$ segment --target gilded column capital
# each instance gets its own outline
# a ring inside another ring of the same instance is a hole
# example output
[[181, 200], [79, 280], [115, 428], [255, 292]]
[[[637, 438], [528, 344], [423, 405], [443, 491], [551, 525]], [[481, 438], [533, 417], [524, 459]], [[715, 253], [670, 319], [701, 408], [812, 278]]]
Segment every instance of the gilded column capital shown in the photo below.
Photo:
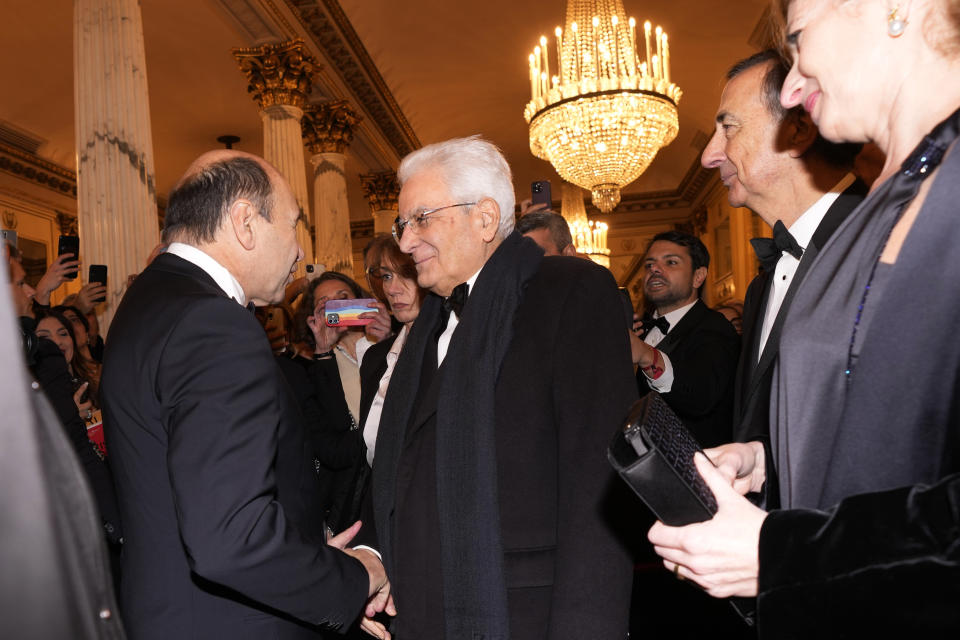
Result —
[[312, 154], [325, 153], [344, 153], [354, 137], [355, 128], [363, 120], [346, 100], [335, 100], [324, 103], [307, 105], [304, 110], [304, 115], [302, 119], [302, 130], [304, 142]]
[[398, 211], [398, 198], [400, 189], [395, 171], [390, 170], [360, 175], [361, 187], [367, 199], [372, 213], [385, 210]]
[[312, 90], [312, 85], [321, 67], [300, 38], [289, 41], [247, 48], [234, 48], [232, 52], [241, 70], [246, 76], [249, 83], [247, 89], [262, 110], [275, 105], [290, 105], [303, 109]]

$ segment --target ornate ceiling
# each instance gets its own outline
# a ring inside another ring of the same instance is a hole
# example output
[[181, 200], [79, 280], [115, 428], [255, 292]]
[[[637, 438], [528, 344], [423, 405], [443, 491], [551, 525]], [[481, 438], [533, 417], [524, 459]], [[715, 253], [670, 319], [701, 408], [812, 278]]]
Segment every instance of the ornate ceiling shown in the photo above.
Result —
[[[227, 133], [241, 137], [236, 147], [260, 154], [262, 146], [261, 120], [230, 49], [302, 36], [323, 66], [311, 100], [344, 99], [355, 105], [362, 118], [346, 156], [351, 215], [357, 220], [370, 216], [358, 176], [395, 167], [400, 157], [419, 145], [478, 132], [502, 147], [514, 170], [518, 199], [527, 196], [531, 180], [560, 180], [550, 166], [530, 154], [522, 109], [528, 99], [527, 54], [538, 39], [563, 21], [563, 0], [488, 0], [472, 3], [435, 0], [141, 0], [158, 190], [162, 198], [194, 156], [217, 145], [216, 138]], [[698, 155], [712, 127], [724, 71], [734, 61], [756, 50], [750, 43], [767, 4], [766, 0], [677, 0], [650, 2], [623, 0], [628, 15], [662, 25], [670, 34], [674, 80], [683, 88], [679, 137], [657, 156], [648, 172], [624, 191], [624, 204], [612, 214], [691, 206], [709, 178], [698, 166]], [[67, 169], [74, 169], [72, 3], [5, 0], [0, 32], [5, 54], [0, 59], [0, 72], [8, 84], [0, 108], [0, 141]]]

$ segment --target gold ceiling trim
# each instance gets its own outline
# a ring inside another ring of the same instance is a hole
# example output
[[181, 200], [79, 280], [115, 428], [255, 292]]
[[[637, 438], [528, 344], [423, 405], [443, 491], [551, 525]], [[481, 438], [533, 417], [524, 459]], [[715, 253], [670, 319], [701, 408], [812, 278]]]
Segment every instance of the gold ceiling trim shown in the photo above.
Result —
[[0, 170], [37, 184], [63, 195], [76, 198], [77, 194], [77, 178], [75, 172], [8, 144], [0, 142]]
[[339, 74], [355, 96], [357, 103], [365, 110], [396, 152], [401, 158], [422, 145], [386, 84], [369, 54], [337, 0], [284, 0], [317, 45], [330, 61], [330, 66]]

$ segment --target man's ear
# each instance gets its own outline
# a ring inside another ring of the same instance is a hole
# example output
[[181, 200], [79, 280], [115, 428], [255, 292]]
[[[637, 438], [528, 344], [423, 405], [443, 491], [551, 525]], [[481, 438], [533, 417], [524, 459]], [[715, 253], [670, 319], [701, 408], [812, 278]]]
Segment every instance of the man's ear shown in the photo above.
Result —
[[708, 268], [701, 266], [696, 269], [693, 274], [693, 287], [697, 289], [703, 286], [708, 274]]
[[493, 198], [484, 198], [477, 203], [476, 207], [479, 214], [481, 222], [482, 238], [484, 242], [490, 243], [496, 238], [499, 227], [501, 214], [498, 203]]
[[560, 255], [567, 256], [577, 256], [577, 250], [575, 245], [571, 243], [565, 246], [564, 248], [560, 253]]
[[794, 158], [800, 158], [806, 153], [818, 137], [818, 130], [807, 111], [792, 111], [788, 113], [786, 123], [789, 133], [788, 143], [790, 156]]
[[240, 198], [234, 201], [231, 205], [228, 211], [228, 220], [232, 230], [240, 245], [248, 251], [254, 249], [256, 244], [256, 234], [253, 227], [255, 217], [259, 215], [255, 207], [248, 200]]

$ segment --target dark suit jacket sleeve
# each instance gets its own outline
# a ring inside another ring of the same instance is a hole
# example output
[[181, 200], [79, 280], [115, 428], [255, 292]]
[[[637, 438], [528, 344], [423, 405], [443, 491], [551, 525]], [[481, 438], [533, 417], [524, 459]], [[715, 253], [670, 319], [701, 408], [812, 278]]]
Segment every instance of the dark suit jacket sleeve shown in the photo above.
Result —
[[257, 601], [312, 623], [349, 624], [360, 612], [367, 596], [368, 578], [360, 562], [318, 541], [307, 539], [289, 520], [277, 499], [274, 463], [281, 409], [280, 379], [263, 333], [256, 320], [227, 298], [211, 298], [194, 303], [171, 331], [158, 368], [157, 392], [171, 412], [164, 420], [168, 430], [168, 467], [181, 537], [192, 568], [199, 576], [234, 590]]
[[696, 418], [712, 413], [731, 391], [736, 371], [740, 345], [739, 337], [729, 323], [722, 318], [710, 318], [685, 337], [682, 343], [682, 352], [678, 349], [676, 357], [670, 356], [674, 377], [670, 392], [662, 395], [666, 402], [684, 416]]
[[932, 486], [917, 486], [850, 497], [828, 512], [801, 510], [774, 511], [768, 516], [761, 531], [759, 553], [760, 564], [758, 609], [761, 637], [823, 637], [824, 630], [830, 630], [829, 637], [905, 636], [920, 637], [953, 637], [960, 626], [960, 510], [960, 474], [951, 475]]
[[[637, 398], [637, 391], [632, 369], [627, 326], [616, 285], [608, 271], [592, 269], [568, 288], [569, 294], [564, 302], [554, 360], [555, 373], [554, 398], [559, 450], [557, 557], [550, 628], [545, 635], [550, 638], [623, 638], [628, 613], [632, 567], [627, 551], [616, 538], [609, 522], [601, 514], [613, 482], [618, 482], [606, 460], [606, 447]], [[582, 602], [591, 602], [592, 611], [584, 612]]]

